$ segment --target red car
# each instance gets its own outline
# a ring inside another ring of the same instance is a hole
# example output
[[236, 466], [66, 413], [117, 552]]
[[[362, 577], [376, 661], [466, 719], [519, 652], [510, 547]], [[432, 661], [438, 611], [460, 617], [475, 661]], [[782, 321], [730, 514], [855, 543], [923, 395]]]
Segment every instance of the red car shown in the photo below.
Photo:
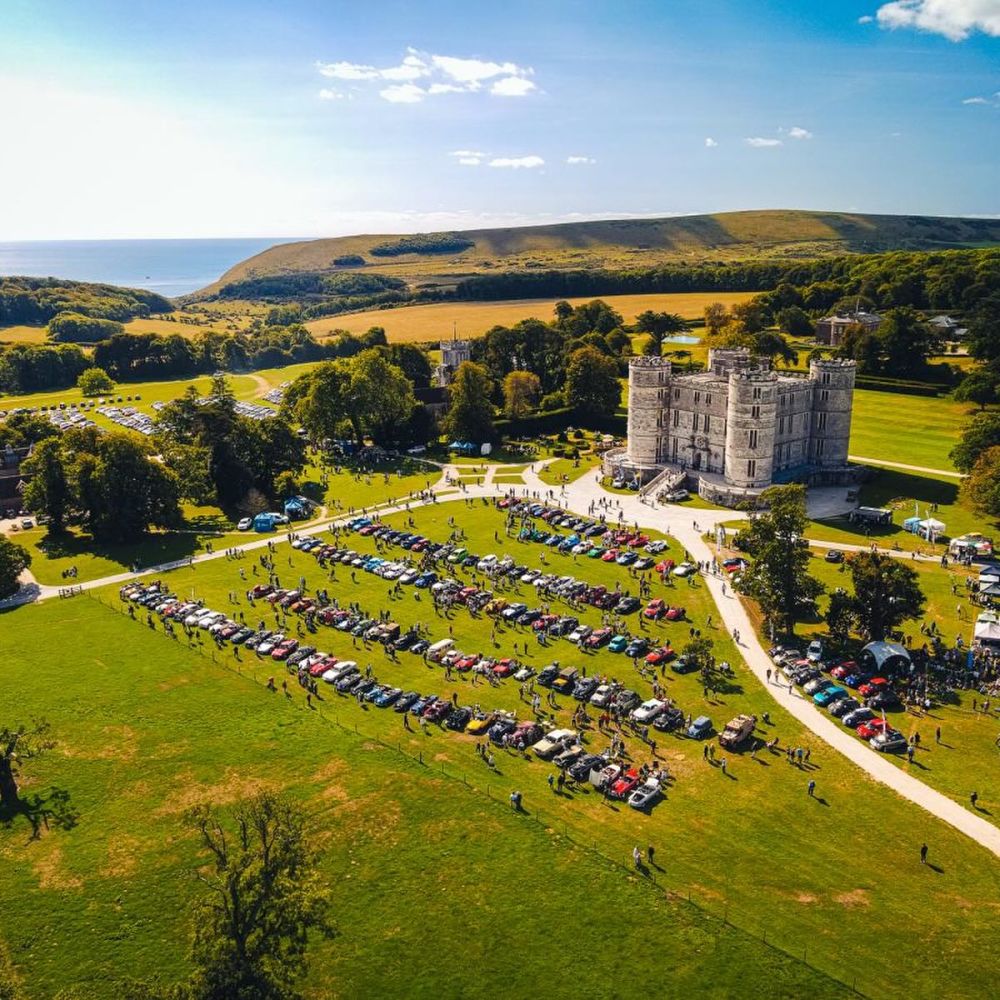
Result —
[[675, 566], [674, 560], [670, 559], [666, 559], [659, 562], [654, 566], [654, 570], [661, 575], [671, 572]]
[[618, 549], [612, 548], [604, 552], [600, 557], [600, 559], [605, 562], [612, 562], [616, 560], [619, 554]]
[[493, 674], [499, 677], [508, 677], [518, 669], [518, 665], [516, 661], [510, 658], [504, 658], [494, 665], [492, 669]]
[[455, 598], [461, 603], [464, 604], [468, 602], [469, 598], [479, 592], [478, 588], [473, 586], [468, 586], [461, 589]]
[[881, 677], [875, 677], [866, 683], [861, 685], [858, 689], [859, 694], [866, 698], [874, 695], [888, 686], [888, 680]]
[[328, 670], [335, 666], [338, 661], [337, 657], [328, 656], [314, 664], [309, 669], [309, 674], [313, 677], [319, 677]]
[[869, 740], [879, 733], [891, 728], [890, 724], [880, 718], [874, 718], [859, 725], [856, 730], [859, 736], [866, 740]]
[[251, 593], [254, 598], [260, 598], [266, 596], [274, 591], [274, 587], [269, 584], [261, 583], [256, 585], [251, 589]]
[[643, 616], [648, 619], [657, 620], [665, 614], [667, 609], [665, 601], [661, 598], [657, 598], [649, 602], [649, 603], [643, 611]]
[[833, 668], [830, 672], [832, 677], [838, 680], [843, 680], [852, 674], [856, 673], [857, 669], [857, 665], [855, 661], [846, 661]]
[[286, 591], [288, 590], [282, 589], [275, 590], [273, 588], [266, 598], [269, 603], [273, 604], [277, 602], [290, 592]]
[[596, 649], [608, 643], [612, 637], [612, 629], [608, 627], [602, 627], [593, 632], [584, 642], [585, 648]]
[[369, 524], [364, 526], [359, 530], [359, 534], [363, 536], [368, 536], [373, 534], [377, 530], [378, 526], [374, 524]]
[[620, 799], [624, 799], [634, 791], [638, 786], [640, 782], [640, 777], [638, 771], [631, 767], [619, 777], [612, 785], [610, 791], [611, 796]]
[[294, 602], [289, 606], [289, 610], [294, 613], [303, 614], [314, 607], [316, 603], [312, 598], [303, 598]]
[[506, 509], [514, 504], [515, 501], [509, 497], [504, 497], [499, 501], [497, 505], [499, 509]]
[[669, 646], [664, 646], [653, 650], [644, 658], [647, 664], [655, 666], [669, 661], [675, 658], [676, 654]]
[[275, 648], [271, 654], [272, 659], [280, 661], [286, 660], [295, 650], [299, 644], [296, 639], [286, 639]]
[[551, 614], [547, 615], [544, 615], [540, 618], [535, 620], [532, 624], [532, 629], [536, 631], [546, 630], [554, 624], [559, 621], [559, 616]]
[[480, 654], [476, 653], [464, 656], [457, 660], [454, 666], [456, 670], [464, 672], [471, 669], [479, 662], [481, 658]]
[[682, 620], [685, 616], [685, 609], [682, 607], [677, 607], [671, 606], [666, 609], [664, 616], [667, 620], [672, 621]]
[[650, 540], [648, 535], [642, 534], [634, 534], [629, 537], [628, 544], [631, 547], [639, 547], [648, 544]]

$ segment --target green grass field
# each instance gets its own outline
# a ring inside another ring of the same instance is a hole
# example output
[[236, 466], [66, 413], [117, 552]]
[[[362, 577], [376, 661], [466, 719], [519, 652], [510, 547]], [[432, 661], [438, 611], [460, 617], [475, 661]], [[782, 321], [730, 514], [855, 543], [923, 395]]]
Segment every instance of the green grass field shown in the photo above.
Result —
[[[307, 710], [296, 686], [287, 701], [262, 686], [280, 665], [224, 655], [213, 661], [82, 597], [20, 610], [4, 618], [6, 683], [18, 691], [17, 709], [49, 717], [64, 747], [34, 767], [32, 788], [65, 787], [81, 817], [76, 828], [29, 841], [23, 828], [0, 830], [0, 895], [31, 901], [14, 927], [2, 931], [12, 958], [40, 998], [50, 996], [70, 978], [87, 983], [94, 997], [109, 996], [112, 973], [179, 975], [183, 968], [184, 900], [194, 887], [180, 875], [191, 862], [192, 842], [178, 824], [183, 807], [201, 800], [228, 801], [259, 787], [286, 787], [316, 814], [343, 937], [316, 947], [310, 996], [363, 995], [379, 975], [382, 993], [482, 995], [499, 979], [513, 984], [546, 982], [566, 932], [585, 956], [570, 983], [546, 988], [557, 995], [600, 993], [613, 980], [617, 995], [648, 995], [649, 976], [622, 974], [620, 951], [599, 947], [608, 940], [662, 938], [648, 960], [700, 995], [732, 995], [729, 946], [706, 940], [654, 891], [575, 845], [624, 862], [635, 843], [658, 846], [657, 885], [692, 903], [742, 930], [880, 996], [980, 996], [1000, 900], [1000, 871], [976, 845], [871, 782], [804, 732], [742, 668], [727, 637], [706, 624], [711, 605], [701, 586], [654, 590], [687, 607], [693, 623], [716, 639], [717, 654], [738, 666], [731, 689], [706, 698], [696, 678], [668, 673], [666, 684], [685, 712], [710, 714], [717, 726], [739, 711], [769, 712], [782, 743], [810, 747], [816, 768], [806, 775], [777, 756], [730, 755], [729, 777], [703, 761], [698, 743], [661, 735], [659, 753], [677, 780], [649, 817], [605, 804], [584, 790], [559, 797], [544, 784], [548, 766], [500, 752], [494, 773], [474, 755], [471, 738], [445, 732], [405, 733], [396, 714], [358, 706], [326, 689], [319, 712]], [[371, 609], [387, 607], [404, 626], [420, 620], [466, 649], [490, 649], [489, 626], [459, 611], [448, 623], [411, 595], [390, 600], [385, 581], [339, 568], [336, 582], [325, 581], [311, 557], [279, 544], [276, 568], [284, 582], [303, 576]], [[478, 553], [510, 548], [521, 561], [538, 566], [540, 557], [592, 582], [629, 584], [622, 567], [562, 556], [526, 543], [503, 541], [503, 517], [485, 507], [449, 503], [412, 512], [417, 529], [444, 538], [454, 515]], [[372, 664], [383, 680], [526, 713], [513, 683], [474, 688], [403, 652], [396, 664], [325, 628], [316, 639], [322, 648]], [[770, 949], [727, 931], [742, 943], [741, 988], [779, 996], [822, 995], [831, 985], [782, 966]], [[221, 559], [168, 575], [172, 587], [224, 608], [240, 567], [252, 578], [250, 557], [237, 564]], [[646, 697], [650, 687], [623, 657], [606, 652], [584, 656], [562, 642], [547, 650], [530, 640], [524, 659], [537, 666], [555, 658], [629, 681]], [[495, 937], [501, 925], [505, 945], [477, 962], [452, 963], [438, 976], [414, 956]], [[508, 792], [519, 787], [531, 817], [523, 823], [505, 807]], [[497, 634], [498, 651], [509, 655], [525, 636], [515, 628]], [[653, 634], [684, 644], [687, 622], [654, 627]], [[915, 852], [925, 840], [940, 871], [920, 866]], [[383, 748], [384, 743], [424, 759], [424, 768]], [[948, 953], [949, 963], [923, 963], [928, 948]], [[328, 725], [330, 715], [360, 734], [355, 738]], [[564, 723], [574, 702], [561, 698], [556, 720]], [[804, 794], [810, 775], [818, 781], [817, 802]], [[374, 552], [374, 543], [351, 535], [353, 547]], [[37, 635], [47, 636], [43, 663], [37, 658]], [[631, 744], [636, 761], [650, 752]], [[117, 605], [114, 588], [102, 598]]]

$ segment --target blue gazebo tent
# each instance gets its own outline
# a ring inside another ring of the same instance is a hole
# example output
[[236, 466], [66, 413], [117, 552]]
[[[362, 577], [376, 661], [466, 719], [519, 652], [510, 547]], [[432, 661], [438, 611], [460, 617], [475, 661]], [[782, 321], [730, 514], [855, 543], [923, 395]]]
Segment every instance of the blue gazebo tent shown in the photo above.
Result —
[[275, 530], [275, 520], [273, 515], [269, 513], [260, 513], [254, 517], [253, 524], [254, 530], [258, 532], [269, 532]]

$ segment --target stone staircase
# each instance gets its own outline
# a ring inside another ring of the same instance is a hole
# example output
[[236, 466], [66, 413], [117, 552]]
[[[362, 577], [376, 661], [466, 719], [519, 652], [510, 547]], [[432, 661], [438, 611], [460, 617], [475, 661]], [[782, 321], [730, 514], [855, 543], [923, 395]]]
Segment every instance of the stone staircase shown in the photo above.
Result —
[[683, 487], [686, 481], [687, 475], [686, 471], [678, 468], [668, 466], [642, 487], [639, 492], [640, 497], [655, 496], [661, 492], [668, 492]]

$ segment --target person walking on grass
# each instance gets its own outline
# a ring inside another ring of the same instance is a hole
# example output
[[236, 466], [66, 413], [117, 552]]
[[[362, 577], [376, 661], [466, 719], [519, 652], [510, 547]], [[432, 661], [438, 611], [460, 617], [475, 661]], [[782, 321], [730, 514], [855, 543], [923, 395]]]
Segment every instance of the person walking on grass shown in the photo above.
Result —
[[815, 794], [816, 781], [811, 779], [808, 783], [807, 788], [809, 797], [815, 797], [814, 792]]
[[632, 853], [634, 866], [637, 870], [641, 870], [642, 860], [642, 855], [639, 847], [635, 846]]
[[927, 862], [928, 846], [925, 842], [920, 849], [920, 858], [921, 864], [926, 864]]

